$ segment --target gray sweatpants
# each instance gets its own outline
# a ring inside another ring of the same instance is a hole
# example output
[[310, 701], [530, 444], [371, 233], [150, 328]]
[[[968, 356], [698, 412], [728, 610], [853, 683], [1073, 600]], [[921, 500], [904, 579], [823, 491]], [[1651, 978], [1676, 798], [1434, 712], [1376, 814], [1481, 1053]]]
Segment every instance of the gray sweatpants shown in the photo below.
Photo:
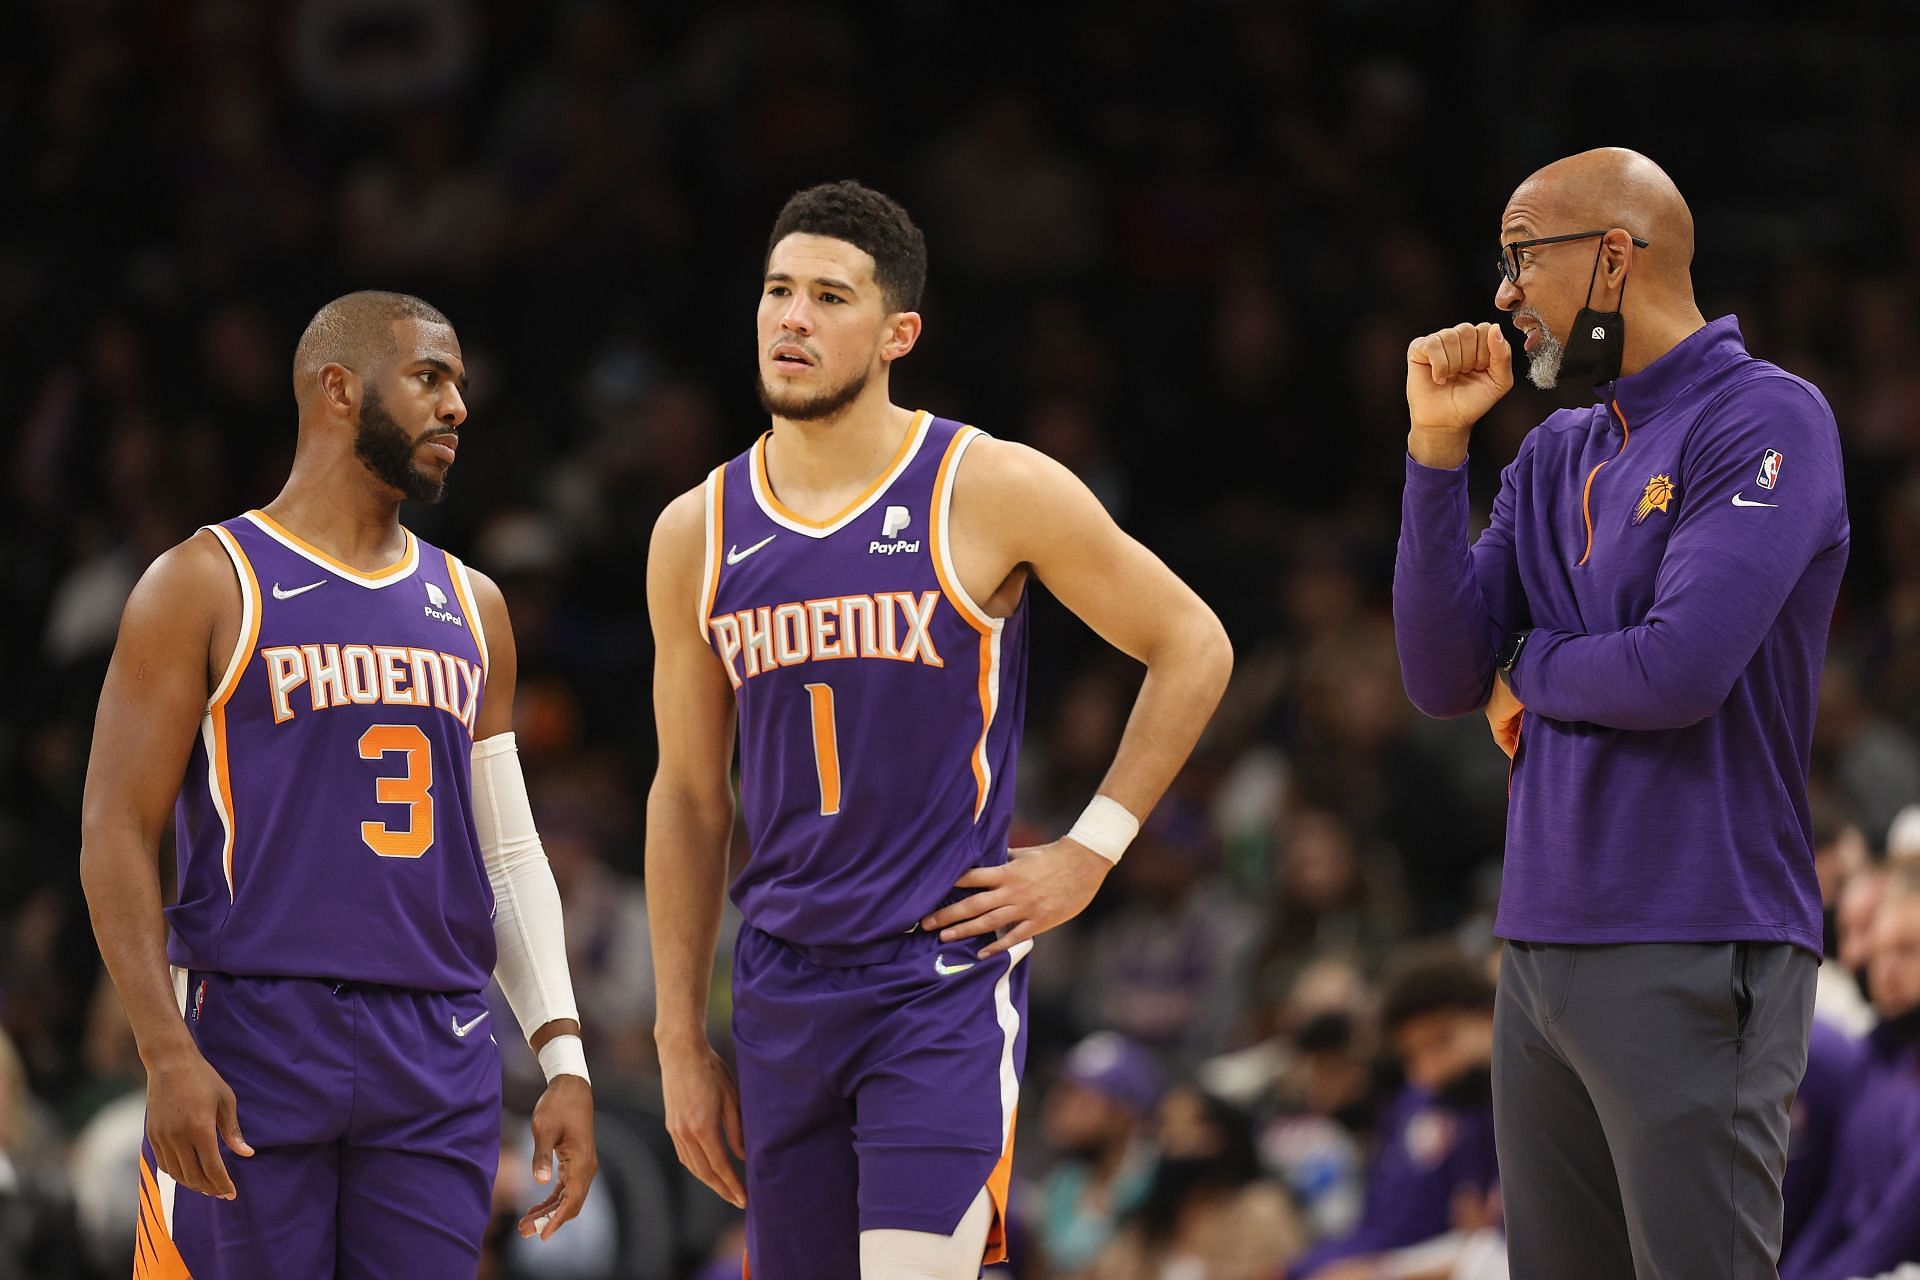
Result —
[[1787, 1150], [1790, 1105], [1805, 1069], [1817, 960], [1798, 946], [1766, 943], [1698, 943], [1585, 946], [1508, 943], [1503, 954], [1495, 1017], [1494, 1108], [1511, 1277], [1519, 1280], [1776, 1280], [1782, 1228], [1781, 1182]]

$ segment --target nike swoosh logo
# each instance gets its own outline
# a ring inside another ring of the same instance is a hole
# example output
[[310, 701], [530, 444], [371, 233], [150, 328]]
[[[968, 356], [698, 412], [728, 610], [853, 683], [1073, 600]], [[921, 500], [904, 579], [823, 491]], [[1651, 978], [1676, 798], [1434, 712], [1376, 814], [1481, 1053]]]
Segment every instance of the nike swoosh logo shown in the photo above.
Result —
[[329, 580], [324, 579], [314, 583], [284, 591], [276, 581], [272, 587], [272, 595], [277, 600], [286, 600], [296, 597], [326, 584]]
[[1738, 507], [1765, 507], [1770, 508], [1777, 507], [1779, 504], [1766, 503], [1754, 501], [1744, 500], [1741, 495], [1737, 494], [1732, 497], [1732, 504]]
[[489, 1016], [491, 1011], [487, 1010], [465, 1024], [460, 1023], [455, 1019], [450, 1019], [453, 1032], [456, 1037], [464, 1038], [476, 1027]]
[[736, 546], [730, 549], [726, 557], [726, 563], [730, 566], [735, 565], [757, 552], [773, 540], [778, 534], [769, 536], [741, 551]]
[[951, 965], [946, 962], [943, 955], [936, 955], [935, 967], [936, 973], [942, 976], [948, 976], [959, 973], [974, 967], [974, 961], [956, 965]]

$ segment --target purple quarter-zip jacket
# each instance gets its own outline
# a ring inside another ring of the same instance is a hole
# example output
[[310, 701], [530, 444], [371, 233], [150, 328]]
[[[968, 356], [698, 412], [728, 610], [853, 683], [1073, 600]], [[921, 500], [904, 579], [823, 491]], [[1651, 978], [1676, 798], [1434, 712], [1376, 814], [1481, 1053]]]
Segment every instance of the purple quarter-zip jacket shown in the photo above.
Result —
[[1500, 639], [1512, 630], [1530, 632], [1508, 681], [1527, 709], [1511, 777], [1505, 869], [1496, 932], [1505, 939], [1557, 943], [1783, 940], [1820, 953], [1822, 916], [1812, 860], [1807, 778], [1818, 686], [1831, 616], [1849, 547], [1840, 447], [1833, 412], [1813, 385], [1747, 353], [1734, 316], [1714, 320], [1641, 371], [1613, 382], [1610, 403], [1554, 413], [1528, 435], [1503, 475], [1488, 530], [1470, 541], [1466, 468], [1430, 469], [1408, 458], [1394, 587], [1394, 619], [1403, 679], [1411, 701], [1430, 716], [1462, 716], [1486, 703]]

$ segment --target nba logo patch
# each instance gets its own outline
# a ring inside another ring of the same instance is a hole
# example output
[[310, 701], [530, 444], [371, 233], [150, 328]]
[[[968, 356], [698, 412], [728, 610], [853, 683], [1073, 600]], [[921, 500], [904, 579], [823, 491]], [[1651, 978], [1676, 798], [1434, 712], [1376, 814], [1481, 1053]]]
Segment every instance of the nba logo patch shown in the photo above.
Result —
[[191, 1012], [192, 1020], [199, 1021], [204, 1005], [206, 993], [206, 980], [202, 979], [197, 985], [194, 994]]
[[1778, 451], [1769, 449], [1765, 453], [1755, 482], [1761, 487], [1770, 490], [1776, 485], [1784, 456]]

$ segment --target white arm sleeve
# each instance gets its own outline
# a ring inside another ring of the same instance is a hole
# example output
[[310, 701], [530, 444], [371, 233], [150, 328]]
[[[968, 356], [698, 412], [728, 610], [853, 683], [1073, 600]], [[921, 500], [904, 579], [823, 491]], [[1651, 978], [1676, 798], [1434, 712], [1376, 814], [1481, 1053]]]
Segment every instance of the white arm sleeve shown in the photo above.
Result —
[[513, 732], [507, 732], [475, 743], [472, 752], [472, 786], [475, 828], [495, 899], [494, 927], [498, 954], [495, 975], [526, 1037], [554, 1019], [579, 1020], [567, 960], [560, 896], [535, 827]]

